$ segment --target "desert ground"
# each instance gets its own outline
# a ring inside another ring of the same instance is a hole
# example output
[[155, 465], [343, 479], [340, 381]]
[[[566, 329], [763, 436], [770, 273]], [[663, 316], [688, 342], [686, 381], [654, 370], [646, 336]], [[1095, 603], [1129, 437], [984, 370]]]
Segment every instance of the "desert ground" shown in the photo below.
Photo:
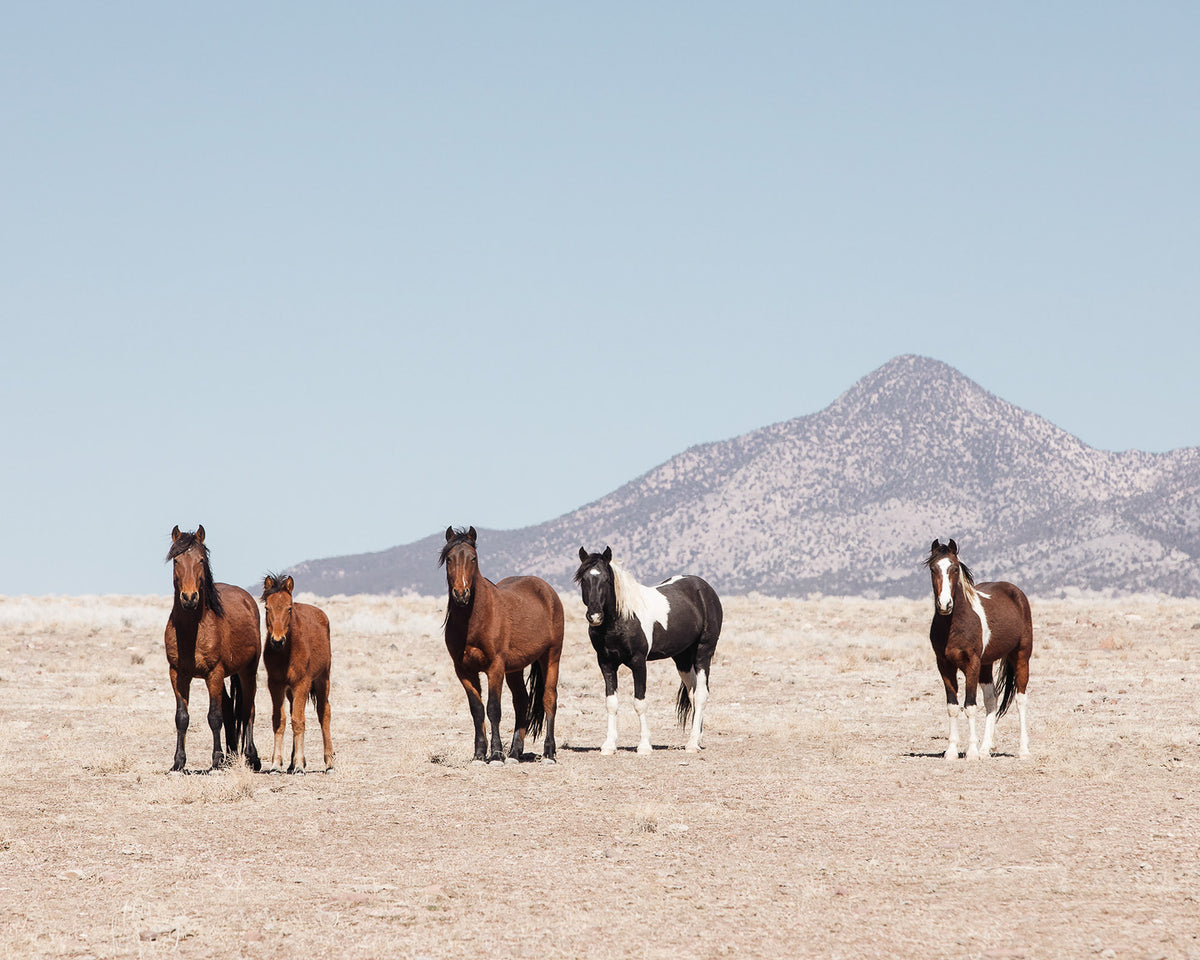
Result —
[[[0, 957], [637, 957], [1200, 958], [1200, 692], [1200, 602], [1154, 598], [1033, 600], [1036, 639], [1029, 691], [1031, 758], [1017, 759], [1015, 708], [997, 726], [997, 757], [945, 761], [946, 711], [927, 635], [932, 602], [730, 597], [714, 666], [703, 753], [687, 754], [672, 712], [678, 677], [669, 661], [651, 665], [648, 697], [655, 751], [638, 757], [628, 674], [621, 674], [621, 751], [605, 758], [603, 691], [577, 596], [564, 596], [568, 625], [560, 690], [558, 763], [473, 764], [469, 713], [440, 636], [445, 599], [356, 597], [319, 600], [332, 622], [334, 772], [294, 776], [250, 772], [244, 765], [205, 776], [168, 773], [174, 750], [173, 706], [162, 643], [168, 597], [0, 598]], [[205, 692], [196, 683], [188, 744], [189, 767], [199, 773], [210, 761]], [[260, 666], [255, 742], [269, 756], [270, 704]], [[319, 731], [309, 715], [309, 767], [320, 767]]]

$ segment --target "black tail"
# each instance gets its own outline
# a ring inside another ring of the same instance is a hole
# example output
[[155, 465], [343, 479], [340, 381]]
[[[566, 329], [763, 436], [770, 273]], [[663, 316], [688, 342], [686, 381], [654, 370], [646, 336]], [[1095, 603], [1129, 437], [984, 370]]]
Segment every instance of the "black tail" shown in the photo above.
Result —
[[1017, 651], [1015, 650], [1002, 663], [998, 662], [994, 670], [994, 676], [995, 688], [998, 698], [997, 719], [1003, 716], [1009, 707], [1016, 692], [1015, 676]]
[[526, 736], [531, 741], [535, 740], [542, 732], [545, 716], [544, 700], [545, 690], [545, 676], [540, 662], [536, 662], [531, 665], [527, 689], [529, 701], [526, 728]]
[[686, 726], [693, 712], [693, 706], [686, 683], [681, 682], [676, 699], [676, 713], [678, 722], [680, 726]]

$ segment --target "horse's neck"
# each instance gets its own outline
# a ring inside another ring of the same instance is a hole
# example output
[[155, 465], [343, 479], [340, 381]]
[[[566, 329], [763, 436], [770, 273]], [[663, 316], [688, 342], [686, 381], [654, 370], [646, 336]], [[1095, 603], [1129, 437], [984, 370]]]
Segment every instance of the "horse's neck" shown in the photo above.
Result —
[[497, 602], [497, 590], [482, 574], [477, 573], [472, 586], [470, 603], [465, 606], [459, 606], [450, 599], [446, 627], [447, 638], [456, 638], [465, 643], [473, 629], [477, 630], [489, 623]]
[[176, 633], [177, 641], [185, 643], [194, 643], [199, 631], [199, 626], [207, 609], [205, 605], [194, 611], [186, 610], [176, 598], [173, 608], [171, 618]]

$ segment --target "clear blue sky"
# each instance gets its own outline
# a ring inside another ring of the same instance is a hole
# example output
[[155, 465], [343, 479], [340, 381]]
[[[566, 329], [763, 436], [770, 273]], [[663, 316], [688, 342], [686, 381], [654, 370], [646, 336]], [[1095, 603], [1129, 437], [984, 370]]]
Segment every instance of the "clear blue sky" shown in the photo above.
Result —
[[1200, 442], [1200, 4], [690, 3], [319, 4], [7, 3], [0, 39], [0, 593], [170, 592], [165, 556], [172, 525], [206, 524], [217, 577], [243, 584], [300, 559], [387, 548], [453, 525], [522, 527], [585, 504], [687, 447], [821, 409], [861, 377], [899, 353], [929, 354], [1100, 448], [1164, 450]]

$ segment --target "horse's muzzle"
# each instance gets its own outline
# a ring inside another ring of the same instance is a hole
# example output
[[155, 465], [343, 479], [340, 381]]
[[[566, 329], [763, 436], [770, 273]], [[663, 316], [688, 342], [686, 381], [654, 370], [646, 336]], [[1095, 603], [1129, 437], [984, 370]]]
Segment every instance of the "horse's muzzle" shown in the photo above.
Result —
[[954, 607], [953, 600], [944, 606], [940, 605], [936, 605], [937, 612], [941, 615], [948, 615], [952, 614]]
[[184, 609], [193, 610], [197, 608], [199, 604], [199, 591], [188, 594], [181, 593], [179, 596], [180, 602]]
[[471, 589], [465, 590], [451, 590], [451, 598], [457, 605], [464, 606], [470, 602], [471, 596]]
[[266, 640], [266, 648], [273, 652], [278, 652], [283, 650], [287, 637], [280, 637], [280, 638], [268, 636]]
[[601, 613], [588, 613], [587, 617], [589, 624], [597, 626], [602, 624], [603, 616]]

